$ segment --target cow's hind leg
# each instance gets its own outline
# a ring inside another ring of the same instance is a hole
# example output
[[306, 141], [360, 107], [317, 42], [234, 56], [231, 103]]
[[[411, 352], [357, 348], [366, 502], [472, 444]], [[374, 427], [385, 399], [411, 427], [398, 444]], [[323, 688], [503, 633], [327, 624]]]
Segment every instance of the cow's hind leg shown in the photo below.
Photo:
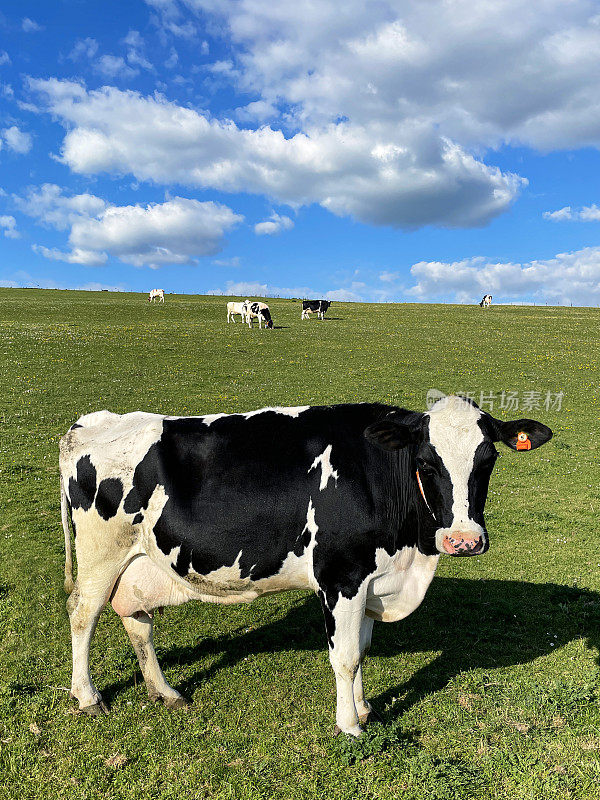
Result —
[[76, 526], [77, 533], [76, 546], [78, 573], [74, 588], [67, 601], [67, 607], [71, 629], [73, 660], [71, 695], [78, 700], [80, 709], [93, 717], [106, 712], [107, 708], [92, 681], [89, 669], [90, 645], [101, 613], [109, 599], [115, 583], [129, 558], [129, 552], [135, 541], [128, 527], [117, 521], [104, 521], [95, 510], [86, 512], [77, 511]]
[[90, 644], [100, 615], [107, 601], [110, 588], [105, 592], [101, 591], [89, 591], [81, 592], [77, 582], [67, 602], [67, 607], [71, 629], [73, 665], [71, 692], [71, 696], [78, 700], [80, 710], [91, 716], [97, 716], [108, 711], [107, 707], [103, 701], [101, 695], [93, 684], [89, 669], [89, 662]]
[[153, 618], [146, 613], [141, 611], [134, 616], [122, 617], [122, 621], [136, 653], [147, 688], [150, 700], [154, 702], [163, 702], [168, 708], [177, 708], [189, 705], [189, 701], [167, 683], [156, 656], [153, 643]]

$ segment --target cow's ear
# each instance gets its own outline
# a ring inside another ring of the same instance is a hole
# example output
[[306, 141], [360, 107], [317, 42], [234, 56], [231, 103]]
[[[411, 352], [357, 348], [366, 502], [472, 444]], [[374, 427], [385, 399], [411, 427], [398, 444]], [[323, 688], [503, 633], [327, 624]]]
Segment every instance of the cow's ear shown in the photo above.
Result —
[[389, 451], [400, 449], [416, 441], [419, 433], [409, 425], [390, 420], [382, 420], [368, 426], [364, 431], [364, 435], [366, 439], [384, 450]]
[[497, 433], [494, 441], [501, 441], [507, 446], [514, 450], [523, 451], [534, 449], [544, 444], [552, 438], [553, 434], [552, 430], [542, 423], [529, 419], [519, 419], [521, 420], [508, 421], [504, 422], [499, 420], [494, 420]]

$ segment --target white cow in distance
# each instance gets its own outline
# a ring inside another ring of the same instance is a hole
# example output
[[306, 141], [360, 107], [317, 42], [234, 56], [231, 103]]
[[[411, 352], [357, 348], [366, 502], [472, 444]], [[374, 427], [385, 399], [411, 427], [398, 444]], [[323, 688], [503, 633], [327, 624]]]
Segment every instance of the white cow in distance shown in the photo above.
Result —
[[164, 303], [164, 289], [154, 289], [149, 292], [148, 301], [153, 303], [157, 299]]
[[479, 305], [484, 308], [490, 307], [492, 302], [492, 295], [490, 294], [485, 294], [481, 301], [480, 301]]
[[227, 322], [235, 322], [234, 315], [236, 314], [240, 314], [242, 323], [246, 322], [246, 318], [248, 313], [248, 306], [250, 301], [247, 299], [242, 302], [235, 302], [231, 301], [227, 303]]

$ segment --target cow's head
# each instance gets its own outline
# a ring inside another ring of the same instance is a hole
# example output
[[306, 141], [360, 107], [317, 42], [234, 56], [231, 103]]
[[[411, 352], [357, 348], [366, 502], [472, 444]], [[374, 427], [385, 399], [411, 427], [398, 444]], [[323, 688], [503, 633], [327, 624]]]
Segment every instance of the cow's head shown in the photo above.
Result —
[[386, 450], [396, 450], [412, 446], [411, 469], [415, 471], [409, 478], [415, 480], [430, 514], [436, 524], [435, 549], [439, 552], [457, 556], [482, 554], [487, 551], [489, 544], [483, 512], [488, 490], [489, 479], [498, 455], [494, 442], [501, 442], [513, 450], [524, 452], [539, 447], [552, 437], [551, 429], [537, 421], [525, 419], [503, 422], [482, 411], [476, 404], [457, 396], [440, 399], [427, 413], [410, 415], [407, 420], [397, 421], [392, 416], [368, 427], [365, 432], [366, 438]]

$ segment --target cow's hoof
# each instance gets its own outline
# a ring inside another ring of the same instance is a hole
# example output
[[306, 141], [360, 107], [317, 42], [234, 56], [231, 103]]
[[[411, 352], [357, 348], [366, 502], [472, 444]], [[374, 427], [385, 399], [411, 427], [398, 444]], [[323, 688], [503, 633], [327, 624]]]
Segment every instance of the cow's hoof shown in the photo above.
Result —
[[106, 704], [102, 699], [98, 703], [83, 707], [79, 709], [81, 713], [85, 714], [91, 717], [100, 717], [108, 714], [109, 712], [108, 706]]
[[192, 705], [191, 701], [183, 696], [172, 698], [163, 698], [164, 705], [170, 709], [178, 709], [187, 708]]
[[375, 709], [371, 707], [369, 711], [365, 714], [359, 716], [359, 721], [361, 725], [365, 726], [374, 722], [380, 723], [384, 722], [382, 718]]
[[362, 730], [359, 725], [354, 726], [353, 728], [347, 731], [342, 731], [342, 729], [336, 724], [333, 732], [333, 736], [336, 737], [343, 733], [348, 737], [358, 738], [362, 735]]

